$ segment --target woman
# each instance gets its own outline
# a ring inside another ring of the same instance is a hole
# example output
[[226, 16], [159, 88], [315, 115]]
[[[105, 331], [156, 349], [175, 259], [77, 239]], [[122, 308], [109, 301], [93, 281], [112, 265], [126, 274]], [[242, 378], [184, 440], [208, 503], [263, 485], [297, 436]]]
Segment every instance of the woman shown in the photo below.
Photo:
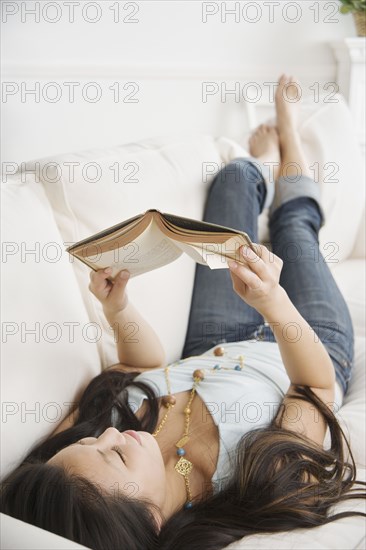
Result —
[[[251, 159], [238, 159], [227, 166], [213, 179], [206, 205], [204, 220], [248, 232], [256, 252], [240, 250], [240, 264], [230, 263], [228, 269], [212, 270], [197, 264], [187, 337], [181, 360], [165, 369], [163, 348], [156, 334], [129, 302], [126, 291], [127, 279], [118, 276], [113, 284], [107, 280], [108, 270], [91, 273], [90, 291], [101, 301], [107, 319], [117, 332], [119, 361], [91, 381], [74, 411], [47, 440], [36, 446], [2, 485], [2, 511], [95, 549], [219, 549], [249, 534], [290, 530], [299, 527], [313, 527], [353, 513], [329, 515], [330, 506], [351, 496], [364, 499], [365, 493], [354, 492], [355, 466], [351, 452], [332, 410], [340, 405], [349, 385], [353, 361], [353, 328], [348, 308], [318, 248], [318, 231], [325, 222], [317, 185], [311, 178], [296, 127], [298, 84], [283, 74], [276, 92], [277, 128], [262, 125], [250, 139]], [[272, 251], [258, 243], [257, 223], [260, 212], [268, 205]], [[138, 339], [128, 340], [132, 321], [138, 328]], [[330, 431], [331, 448], [323, 447], [327, 426]]]

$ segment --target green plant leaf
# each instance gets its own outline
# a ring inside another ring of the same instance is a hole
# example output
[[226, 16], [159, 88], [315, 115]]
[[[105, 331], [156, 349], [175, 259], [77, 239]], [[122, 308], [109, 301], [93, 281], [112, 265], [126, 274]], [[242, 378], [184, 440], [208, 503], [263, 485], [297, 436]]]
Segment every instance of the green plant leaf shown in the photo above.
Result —
[[362, 11], [366, 10], [366, 0], [351, 0], [350, 4], [351, 4], [355, 12], [356, 11]]
[[340, 13], [346, 14], [352, 12], [361, 12], [366, 11], [366, 0], [339, 0], [342, 5], [339, 9]]

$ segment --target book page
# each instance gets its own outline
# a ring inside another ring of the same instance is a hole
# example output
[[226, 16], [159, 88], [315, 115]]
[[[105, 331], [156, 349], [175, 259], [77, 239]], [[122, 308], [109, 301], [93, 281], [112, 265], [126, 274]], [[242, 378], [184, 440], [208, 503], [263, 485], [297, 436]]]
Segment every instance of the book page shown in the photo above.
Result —
[[162, 234], [160, 230], [153, 221], [152, 221], [142, 234], [128, 244], [114, 250], [96, 253], [94, 256], [85, 256], [85, 260], [95, 268], [100, 269], [110, 266], [112, 267], [111, 279], [118, 273], [121, 269], [126, 269], [131, 273], [131, 277], [156, 269], [177, 259], [183, 253], [172, 240]]
[[176, 240], [176, 245], [193, 258], [197, 262], [203, 265], [207, 265], [212, 269], [221, 269], [228, 268], [228, 261], [231, 259], [241, 263], [245, 263], [244, 258], [239, 253], [239, 247], [246, 243], [243, 237], [239, 236], [233, 236], [223, 243], [183, 243]]

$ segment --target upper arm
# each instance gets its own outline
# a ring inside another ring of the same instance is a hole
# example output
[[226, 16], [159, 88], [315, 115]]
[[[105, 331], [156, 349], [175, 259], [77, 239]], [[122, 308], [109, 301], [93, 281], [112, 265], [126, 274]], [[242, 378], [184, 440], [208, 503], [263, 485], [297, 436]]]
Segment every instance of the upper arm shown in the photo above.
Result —
[[[284, 398], [279, 410], [276, 418], [282, 417], [280, 424], [283, 428], [300, 433], [321, 446], [323, 445], [327, 427], [327, 423], [323, 415], [311, 402], [296, 397], [296, 386], [291, 384]], [[322, 389], [312, 387], [310, 388], [325, 405], [332, 407], [334, 403], [334, 388]]]
[[116, 370], [129, 373], [130, 372], [146, 372], [160, 368], [165, 365], [158, 365], [154, 367], [135, 367], [131, 366], [121, 363], [117, 363], [106, 368], [105, 370]]

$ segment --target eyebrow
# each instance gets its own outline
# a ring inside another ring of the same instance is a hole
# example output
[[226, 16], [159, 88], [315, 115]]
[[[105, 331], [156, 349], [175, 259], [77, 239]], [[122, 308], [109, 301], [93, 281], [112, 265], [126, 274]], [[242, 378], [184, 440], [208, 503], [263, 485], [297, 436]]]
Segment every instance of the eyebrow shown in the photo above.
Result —
[[[117, 468], [117, 467], [108, 457], [103, 451], [97, 448], [98, 454], [99, 452], [102, 456], [104, 460], [107, 464], [112, 464], [112, 465], [116, 470]], [[78, 442], [75, 443], [71, 445], [74, 445], [81, 444]]]

